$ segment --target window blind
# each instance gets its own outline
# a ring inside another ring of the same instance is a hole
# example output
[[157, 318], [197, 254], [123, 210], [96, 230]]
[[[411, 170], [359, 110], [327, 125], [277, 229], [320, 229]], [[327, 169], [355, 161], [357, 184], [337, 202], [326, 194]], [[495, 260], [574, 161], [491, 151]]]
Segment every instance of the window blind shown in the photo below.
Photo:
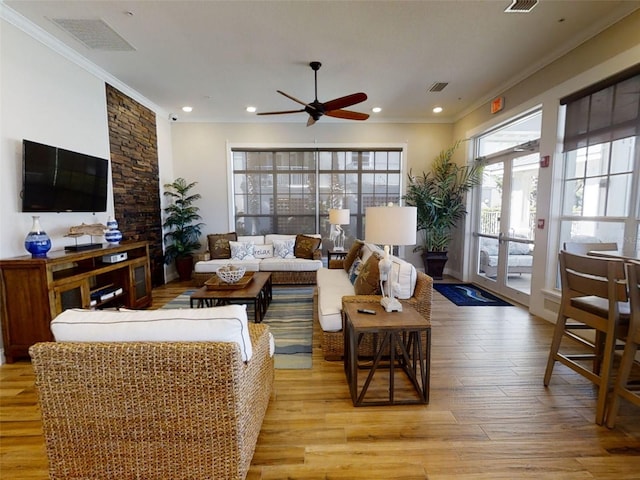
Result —
[[561, 99], [561, 104], [567, 104], [564, 139], [564, 152], [639, 135], [640, 131], [640, 63], [639, 65], [601, 82]]

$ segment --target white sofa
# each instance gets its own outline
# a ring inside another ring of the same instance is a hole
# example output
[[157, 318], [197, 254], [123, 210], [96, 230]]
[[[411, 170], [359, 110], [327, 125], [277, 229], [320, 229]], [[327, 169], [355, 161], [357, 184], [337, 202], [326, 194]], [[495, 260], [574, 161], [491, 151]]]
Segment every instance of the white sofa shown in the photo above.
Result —
[[[515, 242], [509, 242], [509, 248], [507, 264], [507, 271], [508, 275], [527, 273], [532, 274], [533, 256], [530, 244]], [[482, 238], [480, 246], [479, 271], [484, 273], [489, 277], [495, 277], [497, 274], [498, 260], [498, 240]]]
[[274, 374], [273, 342], [267, 325], [248, 322], [244, 306], [234, 305], [214, 308], [141, 311], [102, 311], [66, 310], [51, 322], [56, 342], [38, 343], [30, 348], [45, 436], [51, 478], [184, 478], [240, 480], [246, 478], [272, 390]]
[[[317, 273], [317, 286], [314, 298], [314, 321], [318, 322], [323, 333], [321, 343], [325, 359], [330, 360], [340, 359], [343, 354], [342, 311], [343, 302], [380, 302], [381, 296], [377, 294], [356, 294], [356, 286], [352, 282], [358, 276], [352, 267], [358, 259], [361, 265], [365, 264], [372, 255], [380, 257], [384, 254], [378, 246], [357, 241], [351, 249], [357, 251], [354, 262], [346, 271], [343, 265], [343, 261], [333, 261], [329, 268], [321, 268]], [[391, 280], [395, 286], [395, 295], [401, 302], [412, 306], [425, 318], [430, 319], [431, 315], [432, 290], [433, 280], [425, 274], [417, 271], [412, 264], [394, 256], [390, 256], [392, 267], [390, 274]], [[350, 250], [347, 258], [353, 255]]]
[[[316, 273], [322, 266], [322, 258], [321, 243], [313, 253], [313, 258], [299, 258], [295, 257], [293, 248], [288, 248], [295, 245], [297, 235], [268, 234], [255, 236], [237, 236], [237, 248], [235, 253], [232, 245], [231, 258], [225, 258], [211, 259], [209, 251], [197, 256], [194, 268], [194, 280], [198, 286], [203, 285], [221, 266], [230, 264], [245, 267], [247, 271], [254, 272], [260, 271], [272, 273], [272, 283], [277, 284], [316, 284]], [[320, 239], [320, 234], [305, 234], [305, 236]]]

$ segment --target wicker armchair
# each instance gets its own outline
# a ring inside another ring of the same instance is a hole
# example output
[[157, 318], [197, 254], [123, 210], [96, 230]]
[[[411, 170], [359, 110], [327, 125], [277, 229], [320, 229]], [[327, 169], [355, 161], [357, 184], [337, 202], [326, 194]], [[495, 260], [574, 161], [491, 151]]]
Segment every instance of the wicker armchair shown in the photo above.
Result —
[[[412, 297], [400, 302], [409, 305], [416, 309], [425, 319], [431, 321], [431, 313], [433, 289], [433, 279], [424, 273], [418, 271], [415, 289]], [[342, 359], [344, 352], [344, 339], [343, 330], [335, 332], [322, 331], [321, 344], [325, 360], [338, 360]], [[353, 302], [365, 302], [380, 303], [381, 296], [377, 295], [350, 295], [342, 297], [342, 303]], [[373, 344], [370, 336], [365, 336], [360, 345], [359, 355], [364, 356], [370, 356], [373, 351]], [[314, 323], [318, 323], [318, 309], [317, 288], [314, 293], [314, 305], [313, 309]], [[341, 263], [335, 263], [332, 268], [342, 268]], [[334, 262], [342, 262], [342, 260], [338, 260]]]
[[268, 326], [249, 324], [254, 353], [251, 361], [243, 363], [238, 344], [218, 342], [189, 342], [39, 343], [30, 348], [40, 402], [51, 479], [115, 479], [119, 478], [162, 479], [245, 479], [272, 391], [274, 367], [269, 351]]

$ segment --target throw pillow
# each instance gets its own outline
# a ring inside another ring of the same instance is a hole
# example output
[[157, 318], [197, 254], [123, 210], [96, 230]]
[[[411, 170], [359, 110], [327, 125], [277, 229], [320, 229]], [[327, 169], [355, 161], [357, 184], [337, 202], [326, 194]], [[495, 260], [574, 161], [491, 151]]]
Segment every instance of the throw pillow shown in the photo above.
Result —
[[321, 239], [304, 235], [297, 235], [296, 238], [294, 248], [294, 254], [296, 258], [313, 259], [313, 255], [314, 251], [318, 249], [321, 243]]
[[231, 253], [229, 241], [237, 241], [237, 236], [236, 232], [228, 232], [230, 233], [218, 234], [211, 234], [207, 235], [210, 259], [227, 259], [231, 258]]
[[295, 258], [294, 252], [295, 244], [295, 238], [290, 240], [273, 240], [274, 256], [279, 257], [284, 259]]
[[246, 260], [255, 259], [254, 252], [254, 243], [250, 242], [241, 242], [229, 241], [231, 252], [231, 260]]
[[356, 283], [355, 282], [362, 268], [363, 264], [360, 259], [356, 259], [353, 263], [349, 271], [349, 279], [352, 285]]
[[362, 245], [364, 245], [364, 242], [356, 239], [352, 245], [349, 251], [343, 261], [343, 267], [347, 273], [348, 272], [354, 261], [359, 255]]
[[255, 258], [260, 259], [273, 257], [273, 245], [271, 244], [267, 244], [265, 245], [255, 245], [254, 252], [254, 254]]
[[380, 295], [381, 293], [380, 283], [379, 262], [381, 258], [378, 253], [374, 252], [364, 264], [354, 283], [354, 290], [356, 295]]

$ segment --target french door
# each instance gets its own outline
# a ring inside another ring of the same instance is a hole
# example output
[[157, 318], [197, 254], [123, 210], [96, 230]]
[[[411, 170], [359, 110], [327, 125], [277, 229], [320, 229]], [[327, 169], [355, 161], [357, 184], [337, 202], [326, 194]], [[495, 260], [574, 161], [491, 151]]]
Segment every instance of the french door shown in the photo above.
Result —
[[512, 300], [528, 306], [535, 249], [536, 213], [536, 203], [538, 180], [539, 157], [538, 142], [534, 141], [514, 147], [485, 159], [485, 166], [481, 188], [477, 189], [477, 197], [474, 203], [475, 223], [474, 236], [475, 266], [472, 272], [472, 281]]

